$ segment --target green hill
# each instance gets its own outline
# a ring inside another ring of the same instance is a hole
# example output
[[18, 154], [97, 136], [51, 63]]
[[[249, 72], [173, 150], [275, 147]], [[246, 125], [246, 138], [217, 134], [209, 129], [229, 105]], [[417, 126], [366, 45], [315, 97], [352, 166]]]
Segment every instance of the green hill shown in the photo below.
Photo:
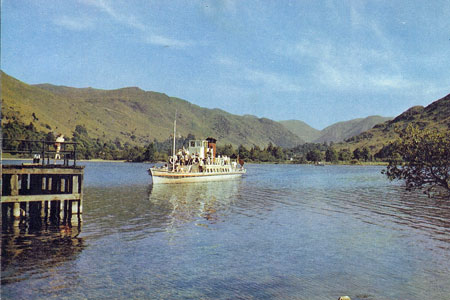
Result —
[[370, 116], [365, 118], [361, 118], [335, 123], [321, 130], [314, 129], [304, 122], [296, 120], [280, 121], [280, 123], [293, 133], [307, 142], [315, 143], [332, 142], [341, 142], [347, 139], [370, 129], [375, 126], [375, 125], [393, 119], [389, 117], [374, 116]]
[[422, 129], [433, 129], [450, 134], [450, 94], [425, 107], [421, 106], [416, 106], [412, 107], [392, 120], [377, 125], [371, 129], [346, 140], [346, 143], [342, 143], [337, 147], [344, 148], [348, 148], [353, 149], [357, 148], [368, 147], [373, 154], [378, 151], [384, 146], [395, 140], [398, 136], [397, 131], [404, 129], [410, 124], [414, 125]]
[[388, 117], [374, 116], [370, 116], [365, 118], [360, 118], [336, 123], [325, 128], [320, 132], [320, 136], [313, 141], [317, 143], [330, 142], [340, 142], [373, 128], [377, 124], [379, 124], [392, 119], [393, 118]]
[[217, 138], [220, 144], [228, 144], [250, 146], [257, 145], [263, 148], [270, 143], [284, 147], [291, 147], [304, 143], [302, 139], [292, 133], [279, 123], [265, 118], [259, 118], [252, 116], [237, 116], [218, 109], [206, 109], [177, 98], [171, 97], [161, 93], [142, 90], [136, 87], [131, 87], [112, 90], [105, 90], [90, 88], [75, 88], [48, 84], [28, 85], [2, 72], [1, 76], [2, 90], [2, 109], [3, 115], [2, 122], [6, 122], [11, 119], [17, 119], [27, 124], [32, 122], [38, 130], [51, 131], [71, 136], [76, 125], [85, 125], [91, 137], [113, 140], [117, 138], [121, 141], [133, 144], [144, 144], [155, 140], [162, 141], [168, 139], [172, 133], [175, 111], [177, 111], [177, 133], [185, 137], [192, 134], [199, 138], [210, 136]]
[[293, 133], [295, 134], [306, 142], [312, 142], [320, 137], [321, 133], [321, 131], [314, 128], [313, 128], [304, 122], [303, 121], [295, 120], [287, 120], [285, 121], [280, 121], [280, 123]]

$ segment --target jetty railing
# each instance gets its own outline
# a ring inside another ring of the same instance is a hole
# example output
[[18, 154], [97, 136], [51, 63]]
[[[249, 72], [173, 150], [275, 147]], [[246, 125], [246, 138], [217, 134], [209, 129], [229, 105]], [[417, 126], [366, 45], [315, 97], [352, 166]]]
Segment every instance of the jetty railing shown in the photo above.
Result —
[[73, 166], [76, 166], [77, 156], [77, 142], [58, 142], [60, 145], [60, 149], [58, 152], [55, 141], [32, 140], [18, 139], [11, 139], [3, 138], [1, 147], [3, 153], [9, 153], [13, 155], [19, 154], [22, 158], [33, 158], [34, 163], [45, 165], [49, 165], [52, 159], [57, 162], [56, 156], [58, 155], [63, 162], [63, 166], [69, 166], [70, 160], [73, 160]]
[[[20, 158], [33, 158], [33, 163], [9, 164], [1, 164], [2, 185], [0, 191], [2, 211], [2, 225], [10, 219], [15, 220], [28, 217], [33, 218], [37, 216], [56, 219], [65, 222], [74, 218], [76, 222], [81, 221], [83, 197], [83, 188], [84, 166], [76, 166], [77, 156], [77, 142], [64, 142], [17, 139], [1, 139], [2, 157], [4, 152], [16, 155]], [[69, 165], [71, 159], [74, 163]]]

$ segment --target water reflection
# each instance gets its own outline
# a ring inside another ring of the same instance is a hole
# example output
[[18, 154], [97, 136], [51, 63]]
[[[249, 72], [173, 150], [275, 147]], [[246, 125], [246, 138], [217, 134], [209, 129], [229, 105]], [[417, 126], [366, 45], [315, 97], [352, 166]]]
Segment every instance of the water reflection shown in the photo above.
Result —
[[81, 224], [74, 220], [74, 222], [49, 222], [45, 219], [37, 220], [35, 218], [27, 220], [2, 222], [1, 268], [2, 272], [1, 283], [2, 285], [26, 280], [34, 276], [42, 277], [55, 268], [64, 263], [74, 260], [81, 253], [84, 248], [84, 241], [79, 235], [81, 231]]
[[345, 293], [355, 299], [447, 299], [450, 292], [450, 203], [428, 198], [418, 193], [408, 193], [398, 184], [388, 182], [380, 173], [381, 168], [333, 166], [323, 168], [285, 165], [250, 165], [248, 175], [236, 181], [152, 186], [142, 164], [117, 164], [118, 174], [108, 177], [99, 173], [112, 171], [115, 164], [104, 166], [91, 163], [86, 170], [92, 180], [85, 189], [83, 229], [41, 220], [37, 227], [26, 221], [13, 228], [9, 225], [4, 228], [2, 238], [2, 296], [6, 299], [288, 299], [336, 299]]
[[166, 212], [168, 220], [166, 224], [166, 230], [171, 231], [186, 223], [195, 221], [197, 225], [206, 227], [210, 224], [213, 224], [225, 220], [240, 193], [241, 179], [233, 180], [219, 182], [209, 182], [166, 185], [151, 185], [149, 191], [149, 199], [152, 211]]

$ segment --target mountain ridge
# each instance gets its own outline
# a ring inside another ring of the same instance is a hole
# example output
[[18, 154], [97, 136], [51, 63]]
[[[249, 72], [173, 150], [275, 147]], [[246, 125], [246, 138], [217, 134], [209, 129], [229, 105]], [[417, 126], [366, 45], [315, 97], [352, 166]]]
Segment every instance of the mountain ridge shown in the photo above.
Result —
[[391, 117], [384, 117], [375, 115], [364, 118], [359, 118], [346, 121], [338, 122], [327, 127], [322, 130], [320, 137], [314, 140], [315, 143], [332, 142], [340, 142], [366, 131], [372, 128], [376, 125], [392, 119]]
[[376, 125], [371, 129], [345, 140], [345, 143], [341, 143], [338, 148], [350, 148], [352, 149], [365, 147], [369, 148], [372, 152], [377, 152], [383, 147], [396, 140], [399, 136], [398, 132], [402, 131], [409, 125], [415, 126], [421, 129], [435, 130], [441, 132], [445, 132], [450, 134], [450, 94], [434, 101], [427, 106], [415, 106], [411, 107], [393, 119]]
[[286, 128], [306, 141], [312, 143], [337, 142], [341, 142], [351, 137], [359, 134], [372, 128], [376, 125], [392, 119], [392, 117], [384, 117], [376, 115], [360, 118], [345, 121], [341, 121], [333, 124], [321, 130], [318, 130], [310, 126], [303, 121], [295, 120], [280, 121]]
[[92, 137], [113, 140], [117, 138], [122, 141], [137, 144], [149, 143], [154, 140], [163, 141], [172, 135], [175, 111], [178, 111], [177, 118], [177, 131], [179, 135], [186, 136], [192, 134], [199, 138], [204, 138], [212, 136], [218, 139], [219, 143], [226, 144], [266, 147], [269, 143], [284, 147], [291, 147], [304, 143], [304, 141], [286, 129], [279, 123], [266, 118], [259, 118], [252, 116], [237, 116], [219, 109], [207, 109], [178, 98], [168, 96], [162, 93], [146, 91], [136, 87], [128, 87], [112, 90], [104, 90], [92, 88], [77, 88], [48, 84], [29, 85], [8, 75], [2, 71], [1, 75], [2, 89], [2, 109], [4, 117], [2, 122], [15, 119], [19, 119], [25, 123], [33, 122], [37, 129], [63, 133], [70, 137], [77, 124], [85, 126]]
[[[450, 94], [426, 106], [413, 106], [395, 118], [372, 116], [335, 123], [319, 131], [302, 121], [292, 120], [277, 122], [267, 118], [261, 118], [251, 115], [238, 116], [217, 108], [213, 109], [204, 108], [179, 98], [169, 96], [163, 93], [143, 90], [138, 87], [127, 87], [111, 90], [96, 89], [91, 87], [79, 88], [46, 84], [29, 85], [1, 71], [2, 95], [2, 124], [9, 121], [19, 120], [24, 123], [32, 123], [39, 130], [63, 133], [70, 137], [77, 124], [85, 126], [91, 137], [107, 140], [117, 140], [140, 145], [154, 141], [165, 141], [172, 135], [175, 111], [178, 111], [177, 118], [178, 134], [186, 137], [191, 133], [198, 138], [215, 137], [223, 144], [266, 147], [269, 143], [286, 148], [293, 147], [308, 142], [335, 142], [337, 148], [369, 147], [372, 153], [397, 138], [396, 130], [405, 128], [409, 122], [422, 128], [434, 128], [448, 131], [450, 127]], [[303, 127], [303, 131], [296, 131], [299, 127]]]
[[320, 137], [320, 133], [321, 131], [314, 128], [309, 125], [305, 122], [300, 120], [286, 120], [282, 121], [278, 122], [280, 123], [293, 133], [295, 134], [307, 142], [311, 142], [319, 137]]

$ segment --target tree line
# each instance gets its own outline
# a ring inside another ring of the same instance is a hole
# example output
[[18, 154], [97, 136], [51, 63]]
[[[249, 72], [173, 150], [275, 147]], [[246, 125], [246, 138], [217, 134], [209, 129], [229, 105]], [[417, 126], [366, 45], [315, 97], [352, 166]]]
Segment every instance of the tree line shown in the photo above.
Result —
[[[307, 143], [288, 150], [270, 143], [262, 148], [256, 145], [249, 148], [242, 145], [236, 148], [229, 144], [217, 146], [217, 154], [234, 158], [238, 157], [248, 162], [263, 163], [276, 163], [289, 161], [293, 163], [315, 163], [321, 161], [333, 163], [381, 160], [393, 152], [383, 148], [381, 157], [379, 154], [372, 155], [367, 147], [352, 150], [344, 149], [337, 151], [332, 143], [325, 143], [321, 144]], [[89, 159], [122, 160], [134, 162], [147, 162], [166, 161], [172, 153], [172, 137], [162, 142], [155, 140], [144, 145], [134, 145], [127, 142], [123, 143], [120, 139], [110, 140], [91, 137], [85, 126], [81, 125], [76, 125], [71, 137], [65, 137], [65, 142], [78, 142], [77, 153], [79, 159]], [[3, 149], [16, 150], [21, 150], [30, 146], [16, 140], [43, 140], [51, 142], [56, 140], [55, 134], [51, 131], [47, 132], [38, 131], [32, 121], [27, 125], [17, 120], [9, 120], [3, 124]], [[188, 147], [188, 141], [196, 138], [190, 133], [187, 137], [180, 137], [176, 139], [177, 148]], [[39, 146], [31, 144], [32, 150], [39, 151]]]
[[[357, 148], [352, 151], [344, 148], [337, 151], [332, 143], [328, 144], [307, 143], [293, 148], [287, 149], [269, 143], [267, 147], [262, 148], [255, 145], [249, 149], [242, 145], [235, 149], [231, 144], [217, 146], [217, 154], [234, 158], [240, 158], [247, 162], [270, 162], [315, 163], [323, 161], [332, 163], [347, 162], [354, 163], [372, 161], [384, 161], [390, 163], [384, 172], [389, 179], [397, 179], [404, 180], [408, 190], [423, 189], [429, 195], [438, 192], [450, 197], [450, 138], [448, 134], [436, 131], [422, 130], [409, 125], [406, 129], [398, 132], [399, 136], [398, 140], [385, 146], [373, 155], [367, 147]], [[84, 125], [76, 125], [71, 137], [67, 137], [65, 141], [78, 143], [78, 159], [90, 159], [123, 160], [134, 162], [149, 162], [166, 161], [171, 154], [172, 148], [172, 137], [162, 142], [155, 140], [144, 146], [134, 145], [127, 142], [123, 143], [117, 138], [113, 141], [90, 137]], [[30, 140], [54, 142], [56, 138], [53, 132], [38, 131], [32, 122], [26, 125], [13, 118], [2, 125], [2, 149], [15, 150], [29, 150], [39, 152], [41, 147], [39, 143], [27, 143], [18, 140]], [[194, 135], [189, 135], [185, 138], [177, 138], [176, 142], [179, 148], [183, 146], [187, 147], [189, 140], [195, 139]]]

